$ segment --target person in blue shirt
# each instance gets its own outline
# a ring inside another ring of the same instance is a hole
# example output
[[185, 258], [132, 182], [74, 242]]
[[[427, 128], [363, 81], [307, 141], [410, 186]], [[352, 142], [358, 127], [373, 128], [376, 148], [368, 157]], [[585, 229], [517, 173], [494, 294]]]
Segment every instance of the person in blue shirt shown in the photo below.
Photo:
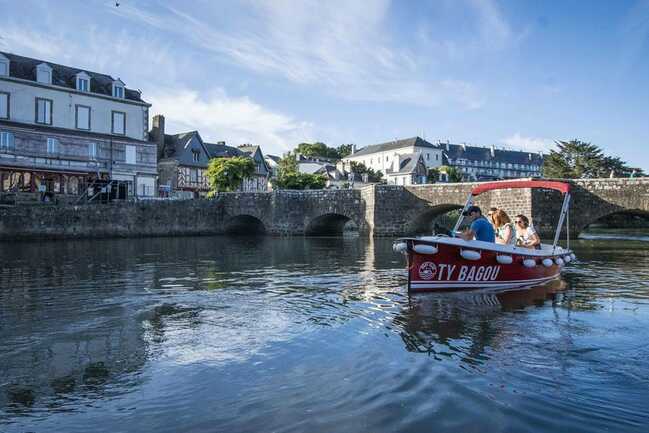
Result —
[[481, 210], [478, 206], [470, 206], [463, 214], [471, 223], [470, 228], [459, 236], [465, 240], [473, 240], [473, 239], [486, 242], [495, 242], [495, 233], [492, 224], [482, 215]]

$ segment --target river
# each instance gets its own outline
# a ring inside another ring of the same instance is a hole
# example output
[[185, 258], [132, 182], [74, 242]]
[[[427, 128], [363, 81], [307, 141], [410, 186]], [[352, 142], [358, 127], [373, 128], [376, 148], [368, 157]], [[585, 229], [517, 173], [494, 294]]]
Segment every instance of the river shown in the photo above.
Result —
[[649, 416], [649, 242], [592, 238], [572, 243], [579, 260], [566, 268], [561, 280], [544, 287], [508, 292], [481, 292], [407, 295], [403, 257], [392, 252], [390, 240], [357, 238], [246, 238], [202, 237], [0, 244], [0, 432], [17, 432], [411, 432], [647, 432]]

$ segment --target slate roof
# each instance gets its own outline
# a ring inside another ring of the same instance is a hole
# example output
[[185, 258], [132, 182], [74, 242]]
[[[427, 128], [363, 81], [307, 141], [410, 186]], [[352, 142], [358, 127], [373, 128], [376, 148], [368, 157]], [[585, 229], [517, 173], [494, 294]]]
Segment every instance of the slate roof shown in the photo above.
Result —
[[192, 131], [183, 133], [175, 134], [165, 134], [165, 149], [166, 157], [171, 157], [182, 154], [182, 150], [187, 144], [191, 139], [194, 134], [197, 134], [197, 131]]
[[449, 157], [451, 160], [464, 159], [471, 161], [486, 161], [493, 160], [504, 163], [521, 164], [529, 164], [542, 165], [543, 161], [543, 156], [538, 153], [499, 149], [494, 149], [494, 157], [491, 156], [491, 149], [486, 147], [470, 146], [468, 145], [448, 144], [443, 143], [439, 145], [443, 151], [444, 164], [448, 164]]
[[348, 156], [351, 157], [359, 156], [373, 154], [373, 153], [414, 146], [440, 149], [440, 146], [431, 143], [417, 136], [410, 138], [400, 140], [396, 140], [379, 144], [367, 146]]
[[219, 143], [216, 144], [212, 143], [204, 143], [206, 147], [211, 158], [230, 157], [241, 156], [244, 154], [240, 150], [234, 147]]
[[388, 170], [387, 174], [406, 174], [415, 172], [417, 168], [417, 165], [421, 157], [420, 151], [415, 153], [405, 154], [400, 155], [400, 163], [398, 172]]
[[[36, 82], [36, 68], [40, 63], [45, 63], [52, 68], [52, 84], [72, 89], [76, 89], [76, 75], [80, 72], [86, 72], [90, 77], [90, 93], [94, 93], [112, 97], [112, 85], [115, 80], [112, 76], [82, 69], [75, 68], [54, 63], [47, 61], [22, 56], [6, 52], [0, 51], [0, 53], [9, 59], [10, 63], [10, 67], [9, 76]], [[133, 101], [145, 103], [141, 98], [141, 94], [136, 90], [125, 88], [125, 99]]]
[[275, 162], [275, 163], [279, 163], [279, 162], [281, 159], [281, 157], [273, 155], [266, 154], [265, 157]]

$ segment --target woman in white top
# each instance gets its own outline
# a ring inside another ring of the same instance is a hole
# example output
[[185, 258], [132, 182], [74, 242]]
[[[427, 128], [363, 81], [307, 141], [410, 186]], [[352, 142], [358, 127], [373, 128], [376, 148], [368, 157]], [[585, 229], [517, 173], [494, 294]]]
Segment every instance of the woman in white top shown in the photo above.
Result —
[[496, 243], [500, 244], [509, 245], [516, 245], [516, 232], [514, 226], [511, 222], [511, 220], [505, 211], [501, 209], [497, 209], [493, 214], [493, 222], [496, 229]]
[[541, 249], [541, 241], [535, 229], [531, 225], [528, 218], [524, 215], [518, 214], [515, 219], [516, 234], [517, 240], [517, 245], [522, 246], [528, 248], [537, 249]]

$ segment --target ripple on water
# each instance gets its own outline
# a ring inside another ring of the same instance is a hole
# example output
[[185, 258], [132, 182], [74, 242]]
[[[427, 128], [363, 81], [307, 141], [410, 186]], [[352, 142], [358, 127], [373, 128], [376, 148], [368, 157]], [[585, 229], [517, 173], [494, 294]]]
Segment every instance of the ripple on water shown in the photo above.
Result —
[[294, 239], [222, 242], [222, 238], [176, 239], [35, 244], [16, 248], [12, 255], [0, 250], [4, 266], [0, 271], [0, 431], [214, 431], [308, 431], [641, 431], [649, 421], [646, 399], [649, 395], [649, 345], [642, 338], [649, 324], [649, 248], [589, 240], [576, 243], [578, 262], [566, 268], [563, 281], [527, 290], [407, 295], [402, 260], [396, 260], [389, 241]]

